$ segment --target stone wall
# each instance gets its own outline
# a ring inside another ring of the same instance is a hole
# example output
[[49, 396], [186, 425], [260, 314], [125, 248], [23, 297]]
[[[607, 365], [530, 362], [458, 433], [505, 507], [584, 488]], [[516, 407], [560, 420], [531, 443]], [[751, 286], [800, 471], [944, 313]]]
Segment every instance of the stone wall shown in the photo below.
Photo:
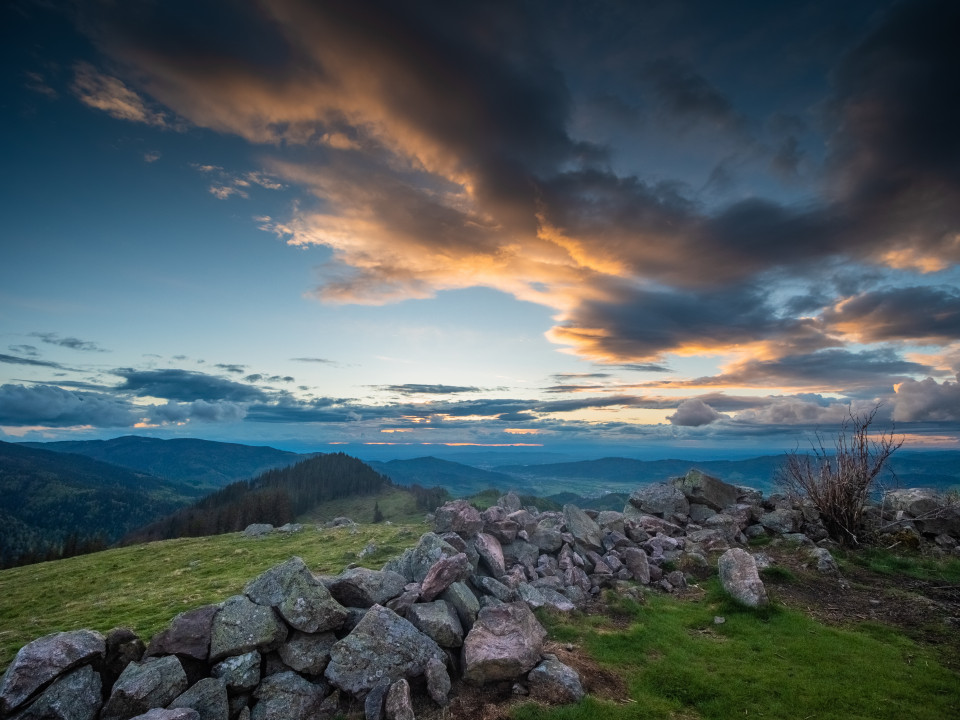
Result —
[[[721, 581], [731, 594], [745, 604], [763, 604], [767, 599], [753, 556], [741, 548], [753, 537], [772, 533], [810, 548], [811, 558], [825, 572], [836, 571], [816, 511], [693, 472], [670, 483], [642, 487], [633, 494], [623, 512], [592, 512], [568, 504], [560, 513], [524, 508], [512, 492], [482, 513], [461, 499], [445, 505], [434, 514], [434, 529], [379, 571], [354, 566], [335, 576], [317, 576], [296, 556], [248, 583], [242, 595], [180, 614], [146, 645], [129, 630], [61, 632], [41, 638], [22, 648], [0, 682], [0, 718], [84, 720], [172, 719], [193, 720], [276, 720], [332, 717], [347, 707], [362, 704], [366, 718], [413, 719], [411, 693], [442, 707], [449, 702], [454, 678], [475, 685], [510, 682], [518, 693], [553, 702], [577, 702], [584, 692], [576, 672], [543, 650], [546, 633], [531, 610], [543, 607], [565, 613], [584, 606], [605, 587], [671, 592], [686, 586], [689, 577], [681, 570], [710, 565], [717, 556]], [[928, 494], [898, 495], [872, 512], [885, 532], [927, 532], [947, 549], [956, 553], [957, 517], [931, 507]]]

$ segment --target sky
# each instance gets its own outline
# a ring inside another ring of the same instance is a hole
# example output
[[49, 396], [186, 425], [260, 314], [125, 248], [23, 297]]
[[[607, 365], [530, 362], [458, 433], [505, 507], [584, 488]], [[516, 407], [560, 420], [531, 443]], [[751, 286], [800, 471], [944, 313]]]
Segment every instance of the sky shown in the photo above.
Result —
[[655, 456], [789, 450], [877, 406], [876, 427], [895, 427], [913, 448], [960, 448], [960, 42], [960, 3], [929, 0], [886, 2], [643, 0], [631, 2], [518, 1], [481, 3], [254, 0], [77, 1], [12, 0], [1, 9], [0, 138], [0, 441], [98, 439], [130, 434], [235, 441], [303, 450], [386, 448], [383, 452], [429, 454], [455, 448], [602, 448], [604, 453]]

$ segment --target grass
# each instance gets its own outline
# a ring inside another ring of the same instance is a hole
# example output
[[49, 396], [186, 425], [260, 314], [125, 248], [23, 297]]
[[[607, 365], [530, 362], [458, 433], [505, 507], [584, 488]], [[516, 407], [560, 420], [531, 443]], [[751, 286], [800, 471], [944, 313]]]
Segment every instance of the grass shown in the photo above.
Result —
[[[827, 627], [802, 614], [775, 607], [760, 612], [737, 606], [723, 597], [716, 580], [710, 580], [707, 594], [697, 602], [658, 595], [650, 596], [646, 604], [633, 606], [633, 620], [626, 629], [612, 632], [594, 617], [549, 615], [545, 619], [553, 638], [581, 645], [594, 659], [623, 674], [630, 696], [613, 703], [590, 697], [578, 705], [553, 710], [525, 704], [514, 712], [515, 720], [588, 720], [599, 716], [613, 720], [636, 718], [672, 720], [691, 718], [723, 720], [734, 717], [811, 718], [822, 720], [893, 720], [908, 716], [917, 720], [934, 720], [960, 716], [960, 677], [941, 666], [932, 650], [914, 643], [892, 628], [876, 624], [850, 629]], [[713, 624], [716, 615], [725, 617], [724, 624]]]
[[372, 523], [375, 504], [378, 506], [386, 521], [404, 524], [417, 524], [422, 522], [426, 513], [422, 509], [418, 509], [413, 494], [401, 488], [394, 488], [378, 494], [365, 496], [359, 495], [322, 503], [308, 513], [297, 519], [301, 522], [323, 523], [340, 516], [348, 517], [358, 523]]
[[[164, 628], [175, 614], [203, 605], [218, 602], [241, 592], [246, 583], [268, 568], [299, 555], [315, 573], [338, 573], [351, 562], [378, 569], [384, 562], [415, 543], [427, 528], [423, 525], [380, 525], [359, 526], [354, 533], [348, 528], [318, 530], [312, 525], [294, 534], [276, 533], [258, 538], [245, 537], [242, 533], [156, 542], [0, 571], [0, 670], [7, 666], [18, 649], [33, 639], [57, 631], [87, 628], [105, 632], [115, 627], [129, 627], [145, 640]], [[360, 561], [356, 555], [372, 541], [380, 548]]]
[[924, 555], [918, 552], [894, 552], [881, 548], [866, 548], [855, 552], [845, 553], [840, 557], [844, 560], [884, 575], [903, 575], [922, 580], [956, 584], [960, 583], [960, 557], [937, 558]]

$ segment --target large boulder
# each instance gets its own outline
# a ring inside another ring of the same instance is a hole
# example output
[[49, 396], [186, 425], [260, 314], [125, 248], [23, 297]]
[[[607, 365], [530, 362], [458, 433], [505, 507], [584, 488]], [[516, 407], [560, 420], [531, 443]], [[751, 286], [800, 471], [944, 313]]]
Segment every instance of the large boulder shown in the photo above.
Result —
[[756, 560], [746, 551], [740, 548], [733, 548], [721, 555], [718, 561], [719, 574], [722, 585], [726, 592], [737, 601], [750, 607], [757, 607], [767, 605], [769, 601], [764, 585], [759, 576]]
[[689, 512], [689, 502], [684, 494], [677, 487], [667, 484], [652, 484], [638, 488], [630, 497], [628, 505], [624, 509], [625, 516], [629, 518], [633, 515], [629, 509], [634, 508], [644, 514], [667, 518], [674, 516], [686, 516]]
[[568, 532], [572, 534], [577, 543], [585, 549], [597, 551], [602, 550], [602, 540], [603, 534], [598, 524], [583, 511], [579, 508], [571, 504], [566, 504], [563, 508], [564, 523]]
[[397, 558], [388, 561], [383, 567], [384, 571], [391, 570], [404, 576], [408, 582], [421, 583], [432, 566], [443, 556], [452, 556], [458, 554], [459, 550], [436, 534], [432, 532], [423, 534], [414, 548], [409, 548]]
[[695, 469], [691, 469], [685, 476], [672, 480], [673, 486], [682, 492], [689, 502], [705, 505], [715, 511], [719, 511], [731, 505], [735, 505], [740, 495], [736, 487]]
[[428, 661], [432, 658], [443, 660], [445, 654], [437, 644], [408, 621], [385, 607], [374, 605], [350, 633], [331, 648], [331, 659], [326, 669], [325, 676], [333, 685], [353, 695], [362, 695], [368, 692], [384, 677], [394, 681], [403, 677], [412, 678], [423, 675]]
[[539, 662], [545, 638], [547, 633], [524, 602], [511, 603], [484, 607], [480, 612], [477, 620], [465, 639], [463, 647], [463, 661], [464, 679], [468, 682], [479, 685], [501, 680], [514, 679], [528, 672]]
[[84, 665], [60, 677], [44, 690], [39, 695], [30, 705], [13, 716], [11, 720], [95, 720], [102, 706], [102, 698], [101, 694], [102, 684], [100, 676], [88, 665]]
[[491, 574], [495, 577], [500, 577], [506, 573], [505, 561], [501, 544], [499, 540], [491, 534], [485, 533], [478, 533], [474, 540], [474, 544], [481, 560]]
[[253, 602], [246, 597], [237, 595], [227, 599], [214, 618], [211, 634], [210, 660], [216, 661], [231, 655], [239, 655], [255, 650], [271, 650], [280, 646], [287, 637], [288, 630], [273, 609]]
[[88, 630], [78, 630], [47, 635], [30, 642], [20, 650], [0, 680], [0, 716], [7, 715], [22, 705], [40, 688], [58, 676], [82, 664], [104, 659], [106, 649], [105, 637], [100, 633]]
[[439, 597], [449, 603], [455, 610], [463, 628], [468, 631], [473, 625], [478, 615], [480, 608], [477, 597], [467, 584], [462, 582], [454, 582]]
[[256, 604], [275, 608], [292, 627], [303, 632], [320, 632], [337, 628], [346, 620], [347, 612], [332, 596], [324, 584], [314, 577], [300, 557], [293, 557], [287, 561], [264, 572], [245, 587], [245, 595]]
[[465, 500], [459, 499], [445, 503], [435, 511], [434, 527], [435, 533], [455, 532], [464, 537], [470, 537], [475, 535], [483, 529], [483, 519], [478, 510]]
[[584, 697], [584, 691], [578, 673], [572, 668], [561, 662], [554, 655], [548, 655], [528, 674], [528, 681], [530, 696], [535, 699], [557, 704], [570, 704], [578, 702]]
[[936, 514], [943, 506], [943, 498], [937, 491], [927, 488], [908, 488], [887, 492], [884, 496], [882, 507], [891, 513], [903, 512], [914, 518]]
[[407, 619], [418, 629], [434, 640], [440, 647], [462, 647], [464, 632], [454, 607], [442, 599], [432, 602], [418, 603], [410, 607], [407, 614]]
[[302, 674], [317, 676], [322, 675], [330, 659], [330, 650], [337, 641], [336, 635], [332, 632], [312, 634], [295, 631], [291, 637], [278, 649], [278, 654], [286, 666]]
[[167, 708], [191, 708], [197, 711], [201, 720], [228, 720], [228, 697], [226, 685], [222, 680], [216, 678], [209, 677], [201, 679], [176, 698], [169, 704]]
[[147, 656], [174, 654], [205, 661], [209, 655], [211, 632], [213, 620], [219, 609], [217, 605], [208, 605], [178, 614], [165, 629], [152, 638], [146, 651]]
[[299, 718], [317, 718], [323, 716], [324, 701], [330, 692], [326, 683], [312, 683], [291, 670], [266, 677], [253, 694], [258, 701], [251, 712], [251, 720], [295, 720]]
[[405, 678], [401, 678], [392, 684], [386, 696], [385, 702], [386, 720], [415, 720], [415, 716], [411, 700], [410, 687], [408, 682]]
[[352, 607], [368, 608], [378, 604], [382, 605], [403, 593], [407, 582], [404, 576], [396, 572], [388, 570], [378, 571], [360, 567], [347, 570], [339, 575], [329, 587], [331, 596], [343, 606]]
[[110, 695], [100, 715], [101, 720], [126, 720], [154, 708], [165, 707], [188, 688], [188, 679], [179, 659], [174, 655], [155, 658], [149, 658], [141, 662], [134, 662], [127, 666], [114, 685]]
[[430, 602], [453, 583], [464, 579], [468, 576], [471, 566], [466, 553], [458, 553], [457, 555], [441, 557], [429, 570], [421, 585], [421, 599], [425, 602]]
[[797, 529], [799, 521], [798, 513], [792, 509], [778, 508], [762, 515], [759, 522], [762, 526], [771, 532], [782, 535], [792, 533]]
[[631, 576], [634, 580], [644, 585], [650, 584], [650, 573], [649, 560], [647, 554], [642, 550], [638, 548], [626, 548], [623, 552], [623, 562]]
[[256, 650], [251, 652], [229, 657], [213, 666], [211, 673], [212, 677], [222, 679], [230, 692], [239, 693], [251, 691], [259, 684], [261, 677], [261, 654]]

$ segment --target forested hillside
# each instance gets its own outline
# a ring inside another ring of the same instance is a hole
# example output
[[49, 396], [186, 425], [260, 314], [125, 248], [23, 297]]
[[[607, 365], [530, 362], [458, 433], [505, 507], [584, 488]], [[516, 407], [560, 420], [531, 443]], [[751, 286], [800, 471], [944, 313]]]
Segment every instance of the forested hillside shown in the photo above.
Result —
[[198, 493], [190, 493], [164, 480], [97, 461], [87, 457], [35, 449], [0, 441], [0, 566], [4, 567], [83, 553], [115, 542], [128, 532], [172, 511], [196, 498]]
[[66, 441], [43, 443], [23, 443], [22, 445], [39, 449], [84, 455], [105, 462], [189, 485], [195, 490], [206, 492], [222, 488], [233, 482], [251, 478], [270, 469], [292, 465], [308, 456], [269, 447], [210, 441], [189, 438], [161, 439], [136, 436], [126, 436], [107, 440]]
[[238, 531], [253, 523], [286, 524], [321, 502], [353, 495], [376, 493], [390, 484], [390, 480], [359, 460], [341, 453], [315, 456], [289, 467], [268, 471], [250, 480], [233, 483], [193, 504], [130, 534], [125, 542], [141, 542], [178, 537], [192, 537]]

